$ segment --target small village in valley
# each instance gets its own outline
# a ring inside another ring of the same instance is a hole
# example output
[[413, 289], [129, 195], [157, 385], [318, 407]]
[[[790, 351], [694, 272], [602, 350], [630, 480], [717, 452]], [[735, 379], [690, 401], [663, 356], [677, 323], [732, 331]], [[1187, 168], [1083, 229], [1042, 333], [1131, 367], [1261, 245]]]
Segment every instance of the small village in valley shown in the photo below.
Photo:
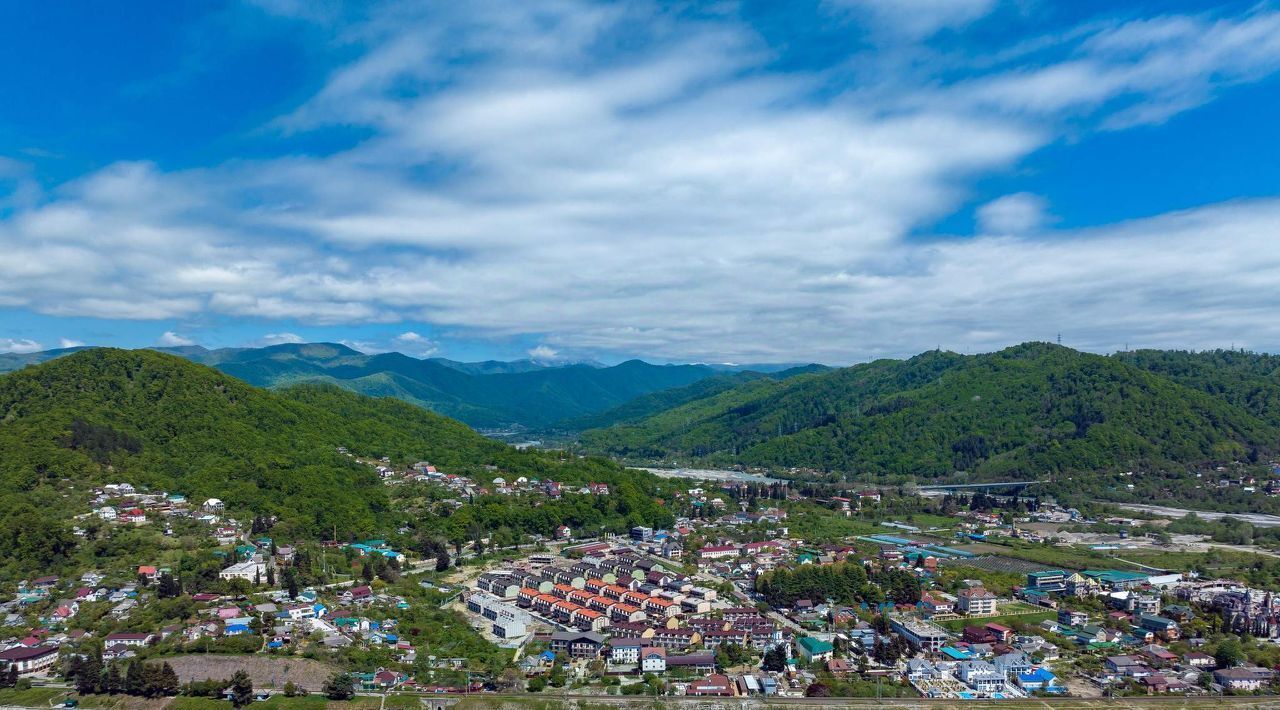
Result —
[[[1177, 533], [1180, 521], [1135, 514], [1097, 517], [1038, 498], [1024, 484], [1010, 492], [812, 487], [749, 476], [724, 480], [672, 479], [674, 525], [579, 531], [564, 522], [532, 535], [477, 531], [472, 539], [420, 549], [402, 530], [366, 540], [281, 540], [273, 536], [271, 518], [232, 515], [218, 498], [191, 501], [179, 493], [145, 491], [123, 482], [95, 489], [73, 532], [113, 540], [145, 530], [195, 547], [115, 568], [23, 579], [0, 606], [5, 686], [52, 702], [87, 703], [118, 697], [198, 696], [236, 701], [325, 696], [332, 701], [374, 696], [413, 704], [424, 698], [524, 694], [571, 697], [694, 697], [775, 700], [829, 698], [972, 700], [1266, 695], [1274, 691], [1280, 654], [1280, 603], [1261, 576], [1274, 552], [1226, 550], [1207, 535]], [[494, 467], [486, 481], [447, 472], [425, 461], [398, 466], [389, 459], [357, 459], [376, 471], [385, 486], [448, 509], [506, 498], [534, 508], [576, 497], [594, 501], [612, 495], [608, 483], [572, 484], [504, 475]]]

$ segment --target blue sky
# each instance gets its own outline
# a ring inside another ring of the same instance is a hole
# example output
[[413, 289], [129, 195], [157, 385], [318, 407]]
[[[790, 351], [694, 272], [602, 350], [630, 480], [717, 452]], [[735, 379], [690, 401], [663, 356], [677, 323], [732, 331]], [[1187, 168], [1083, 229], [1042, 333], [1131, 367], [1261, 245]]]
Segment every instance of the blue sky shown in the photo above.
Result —
[[1017, 0], [807, 0], [796, 2], [602, 3], [574, 0], [349, 3], [259, 0], [250, 2], [84, 4], [12, 3], [0, 8], [0, 90], [0, 351], [23, 351], [79, 343], [127, 346], [197, 343], [211, 347], [322, 340], [463, 359], [523, 356], [671, 361], [820, 361], [839, 364], [942, 347], [970, 353], [1041, 338], [1101, 352], [1130, 347], [1280, 349], [1280, 169], [1280, 6], [1270, 2], [1129, 2]]

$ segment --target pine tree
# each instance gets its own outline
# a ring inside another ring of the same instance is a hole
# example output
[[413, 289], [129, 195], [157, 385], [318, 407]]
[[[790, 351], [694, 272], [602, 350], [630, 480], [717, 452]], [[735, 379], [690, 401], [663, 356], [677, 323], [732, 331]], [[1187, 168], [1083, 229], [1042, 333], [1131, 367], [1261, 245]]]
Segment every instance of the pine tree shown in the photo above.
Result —
[[331, 700], [348, 700], [354, 697], [353, 679], [349, 674], [343, 673], [334, 673], [325, 683], [323, 689], [327, 697]]
[[253, 702], [253, 688], [251, 680], [245, 671], [242, 669], [236, 671], [233, 675], [228, 689], [231, 695], [230, 699], [234, 707], [238, 708], [246, 706]]
[[123, 688], [123, 684], [119, 668], [116, 663], [112, 663], [107, 666], [105, 689], [108, 694], [113, 695], [120, 693]]
[[272, 587], [276, 587], [276, 577], [274, 565], [272, 565], [267, 567], [267, 573], [266, 580], [267, 586]]
[[132, 661], [127, 666], [125, 675], [124, 688], [125, 694], [133, 696], [142, 696], [144, 693], [144, 684], [142, 672], [142, 665], [137, 661]]
[[141, 669], [142, 685], [142, 694], [148, 698], [155, 698], [161, 696], [161, 678], [162, 672], [160, 664], [143, 664]]
[[103, 670], [100, 656], [90, 654], [84, 661], [79, 672], [76, 677], [76, 691], [81, 695], [89, 695], [98, 693], [101, 687]]
[[157, 589], [157, 594], [159, 598], [174, 598], [182, 595], [182, 589], [180, 584], [174, 576], [168, 572], [164, 572], [160, 576]]
[[447, 570], [450, 564], [450, 558], [446, 550], [442, 548], [436, 556], [436, 572], [443, 572]]
[[172, 696], [178, 694], [180, 686], [178, 675], [169, 663], [166, 662], [162, 664], [159, 679], [159, 695], [164, 696]]
[[297, 598], [299, 591], [295, 570], [292, 568], [286, 568], [285, 575], [285, 583], [290, 599]]

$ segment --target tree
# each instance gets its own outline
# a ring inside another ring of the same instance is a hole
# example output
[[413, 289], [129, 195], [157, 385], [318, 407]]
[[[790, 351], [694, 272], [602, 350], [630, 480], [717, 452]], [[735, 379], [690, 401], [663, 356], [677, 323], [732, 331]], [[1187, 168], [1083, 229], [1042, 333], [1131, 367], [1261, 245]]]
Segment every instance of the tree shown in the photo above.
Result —
[[117, 663], [110, 663], [107, 668], [105, 687], [107, 693], [113, 695], [122, 691], [123, 683]]
[[324, 683], [323, 690], [330, 700], [336, 700], [340, 701], [349, 700], [354, 697], [354, 682], [352, 676], [346, 673], [335, 673]]
[[85, 659], [75, 679], [77, 694], [86, 695], [96, 694], [101, 688], [103, 670], [101, 658], [94, 653]]
[[762, 666], [764, 670], [774, 672], [781, 672], [785, 670], [787, 658], [782, 646], [776, 645], [767, 651], [764, 657]]
[[162, 696], [170, 696], [177, 695], [179, 690], [179, 679], [177, 673], [168, 662], [164, 662], [161, 666], [158, 681], [158, 694]]
[[246, 672], [242, 669], [236, 671], [232, 676], [228, 689], [230, 693], [230, 700], [234, 707], [238, 708], [247, 706], [253, 702], [253, 688], [251, 680]]
[[447, 570], [450, 564], [450, 558], [447, 552], [444, 548], [441, 548], [436, 557], [436, 572], [443, 572]]
[[1241, 664], [1244, 658], [1242, 646], [1238, 638], [1234, 637], [1228, 637], [1220, 641], [1214, 655], [1215, 660], [1219, 668], [1230, 668]]
[[824, 698], [831, 697], [832, 694], [829, 686], [821, 682], [815, 682], [807, 687], [805, 691], [805, 697], [815, 697]]
[[297, 686], [291, 681], [287, 681], [283, 687], [283, 694], [287, 697], [296, 697], [302, 694]]
[[276, 577], [274, 564], [267, 567], [266, 582], [269, 587], [276, 587]]
[[182, 587], [178, 580], [169, 572], [165, 572], [160, 575], [157, 590], [157, 596], [162, 599], [167, 598], [174, 598], [182, 595]]
[[299, 591], [296, 572], [294, 568], [290, 567], [285, 569], [284, 578], [286, 589], [291, 599], [296, 599], [298, 595]]
[[18, 676], [16, 665], [10, 664], [6, 670], [0, 673], [0, 688], [12, 688], [17, 686]]
[[142, 674], [142, 664], [136, 660], [129, 663], [126, 668], [124, 687], [125, 694], [133, 696], [142, 696], [144, 693], [144, 684]]
[[547, 682], [543, 676], [539, 675], [529, 680], [527, 684], [527, 690], [531, 692], [540, 692], [545, 689]]

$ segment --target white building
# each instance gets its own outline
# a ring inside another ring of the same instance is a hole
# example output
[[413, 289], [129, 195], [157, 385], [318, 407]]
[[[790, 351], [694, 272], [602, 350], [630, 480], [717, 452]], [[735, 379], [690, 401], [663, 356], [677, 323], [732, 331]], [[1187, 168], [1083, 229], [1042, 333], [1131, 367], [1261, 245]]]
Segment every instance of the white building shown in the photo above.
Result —
[[224, 580], [243, 579], [252, 583], [265, 581], [267, 577], [267, 566], [261, 559], [255, 557], [247, 561], [236, 563], [224, 569], [219, 573], [219, 577]]

